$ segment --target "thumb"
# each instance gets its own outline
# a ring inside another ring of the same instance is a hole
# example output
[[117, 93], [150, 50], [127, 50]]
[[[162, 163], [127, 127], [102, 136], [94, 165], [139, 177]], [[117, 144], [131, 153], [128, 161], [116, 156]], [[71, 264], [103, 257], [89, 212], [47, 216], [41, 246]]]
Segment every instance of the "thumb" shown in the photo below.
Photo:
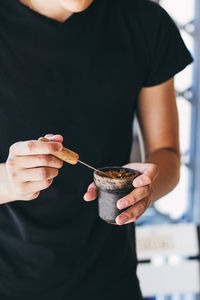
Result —
[[157, 166], [155, 164], [151, 163], [130, 163], [126, 165], [125, 166], [133, 169], [141, 173], [141, 175], [135, 178], [133, 182], [134, 187], [139, 187], [151, 184], [155, 179], [158, 175], [159, 171]]

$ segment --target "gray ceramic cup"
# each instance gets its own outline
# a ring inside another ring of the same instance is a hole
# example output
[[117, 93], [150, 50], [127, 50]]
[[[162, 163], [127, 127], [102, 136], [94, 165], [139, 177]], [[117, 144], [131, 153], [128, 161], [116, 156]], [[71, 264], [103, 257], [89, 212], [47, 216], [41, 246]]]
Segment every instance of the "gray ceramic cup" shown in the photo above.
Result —
[[139, 172], [133, 170], [128, 168], [118, 167], [104, 167], [97, 170], [103, 171], [114, 170], [125, 170], [133, 175], [126, 178], [117, 178], [113, 179], [113, 178], [104, 177], [97, 172], [99, 171], [94, 171], [94, 182], [96, 186], [98, 194], [98, 209], [99, 217], [105, 221], [110, 224], [116, 224], [115, 220], [118, 215], [128, 208], [120, 210], [117, 207], [117, 201], [121, 198], [127, 195], [134, 189], [133, 184], [133, 180], [139, 175]]

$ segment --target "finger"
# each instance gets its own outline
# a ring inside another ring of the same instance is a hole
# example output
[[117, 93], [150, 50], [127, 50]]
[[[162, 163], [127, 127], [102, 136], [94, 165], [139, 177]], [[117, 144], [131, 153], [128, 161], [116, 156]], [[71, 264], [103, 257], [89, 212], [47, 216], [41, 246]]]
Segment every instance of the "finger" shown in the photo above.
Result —
[[126, 210], [126, 211], [117, 216], [116, 221], [117, 224], [120, 225], [127, 224], [133, 222], [134, 222], [144, 213], [148, 206], [148, 200], [149, 199], [145, 198], [144, 199], [140, 201], [133, 206], [132, 206]]
[[45, 137], [52, 141], [63, 143], [63, 136], [58, 134], [55, 135], [51, 134], [47, 134], [46, 136], [45, 134]]
[[44, 168], [39, 168], [25, 169], [21, 171], [20, 172], [20, 181], [26, 182], [29, 181], [37, 181], [48, 180], [54, 178], [58, 175], [58, 169], [54, 168], [42, 167]]
[[44, 167], [49, 167], [56, 168], [60, 169], [63, 165], [63, 161], [62, 161], [54, 156], [52, 155], [31, 155], [29, 156], [19, 156], [15, 157], [14, 162], [15, 166], [21, 169], [22, 168], [27, 168]]
[[131, 163], [124, 166], [129, 167], [135, 170], [140, 172], [142, 174], [134, 179], [133, 183], [134, 187], [138, 187], [150, 184], [154, 181], [157, 176], [159, 172], [158, 168], [155, 164], [145, 163]]
[[149, 163], [129, 163], [125, 165], [123, 165], [123, 167], [127, 167], [128, 168], [133, 169], [141, 173], [145, 173], [150, 168], [153, 166], [157, 166], [155, 164]]
[[83, 198], [84, 198], [85, 201], [91, 201], [95, 200], [97, 196], [97, 192], [96, 187], [94, 183], [91, 183], [88, 188], [88, 189]]
[[33, 155], [44, 154], [53, 154], [53, 153], [61, 151], [63, 147], [61, 143], [55, 142], [46, 142], [34, 140], [29, 140], [31, 141], [19, 142], [18, 142], [14, 144], [10, 147], [10, 153], [12, 157], [12, 155], [19, 156]]
[[33, 200], [37, 198], [38, 198], [39, 194], [40, 196], [40, 192], [40, 191], [33, 194], [29, 194], [23, 197], [23, 201], [28, 201]]
[[96, 187], [93, 181], [88, 187], [87, 191], [89, 191], [93, 189], [96, 190]]
[[134, 190], [126, 196], [122, 198], [117, 202], [117, 206], [119, 209], [123, 209], [132, 205], [133, 205], [150, 194], [151, 192], [151, 187], [150, 185], [146, 185], [146, 186], [141, 187]]
[[50, 179], [48, 180], [38, 181], [26, 182], [22, 183], [16, 187], [16, 192], [20, 195], [21, 195], [23, 199], [24, 199], [28, 198], [28, 195], [30, 195], [46, 189], [52, 184], [53, 180], [54, 179]]

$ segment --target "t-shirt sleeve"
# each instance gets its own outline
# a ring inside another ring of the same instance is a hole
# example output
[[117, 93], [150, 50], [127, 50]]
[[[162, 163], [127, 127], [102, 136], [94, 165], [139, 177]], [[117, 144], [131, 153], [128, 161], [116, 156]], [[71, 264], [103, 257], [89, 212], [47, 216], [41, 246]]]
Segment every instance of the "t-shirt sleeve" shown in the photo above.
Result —
[[[153, 14], [149, 20], [150, 23], [147, 32], [148, 36], [145, 38], [148, 42], [147, 49], [147, 70], [143, 86], [147, 87], [156, 85], [166, 81], [185, 68], [189, 64], [194, 60], [185, 45], [178, 29], [176, 25], [172, 19], [165, 10], [157, 4], [153, 3], [154, 9], [149, 9], [149, 14]], [[153, 16], [155, 9], [155, 16]]]

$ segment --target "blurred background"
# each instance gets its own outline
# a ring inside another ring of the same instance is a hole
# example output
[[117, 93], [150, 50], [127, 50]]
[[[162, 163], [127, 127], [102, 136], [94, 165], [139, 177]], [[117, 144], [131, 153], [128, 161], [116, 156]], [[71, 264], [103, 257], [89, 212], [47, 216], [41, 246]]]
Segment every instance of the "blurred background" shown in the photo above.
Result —
[[[180, 138], [180, 144], [182, 157], [181, 176], [178, 186], [170, 193], [158, 201], [151, 207], [147, 211], [142, 218], [138, 220], [136, 232], [137, 234], [137, 249], [139, 261], [138, 274], [141, 284], [143, 294], [147, 299], [200, 300], [200, 294], [199, 234], [200, 214], [200, 0], [161, 0], [156, 2], [163, 6], [174, 20], [177, 25], [186, 44], [194, 59], [194, 63], [189, 66], [175, 77], [175, 85], [177, 93], [177, 102], [179, 114]], [[142, 141], [137, 121], [134, 121], [134, 143], [131, 157], [131, 161], [136, 161], [143, 160], [143, 156]]]

